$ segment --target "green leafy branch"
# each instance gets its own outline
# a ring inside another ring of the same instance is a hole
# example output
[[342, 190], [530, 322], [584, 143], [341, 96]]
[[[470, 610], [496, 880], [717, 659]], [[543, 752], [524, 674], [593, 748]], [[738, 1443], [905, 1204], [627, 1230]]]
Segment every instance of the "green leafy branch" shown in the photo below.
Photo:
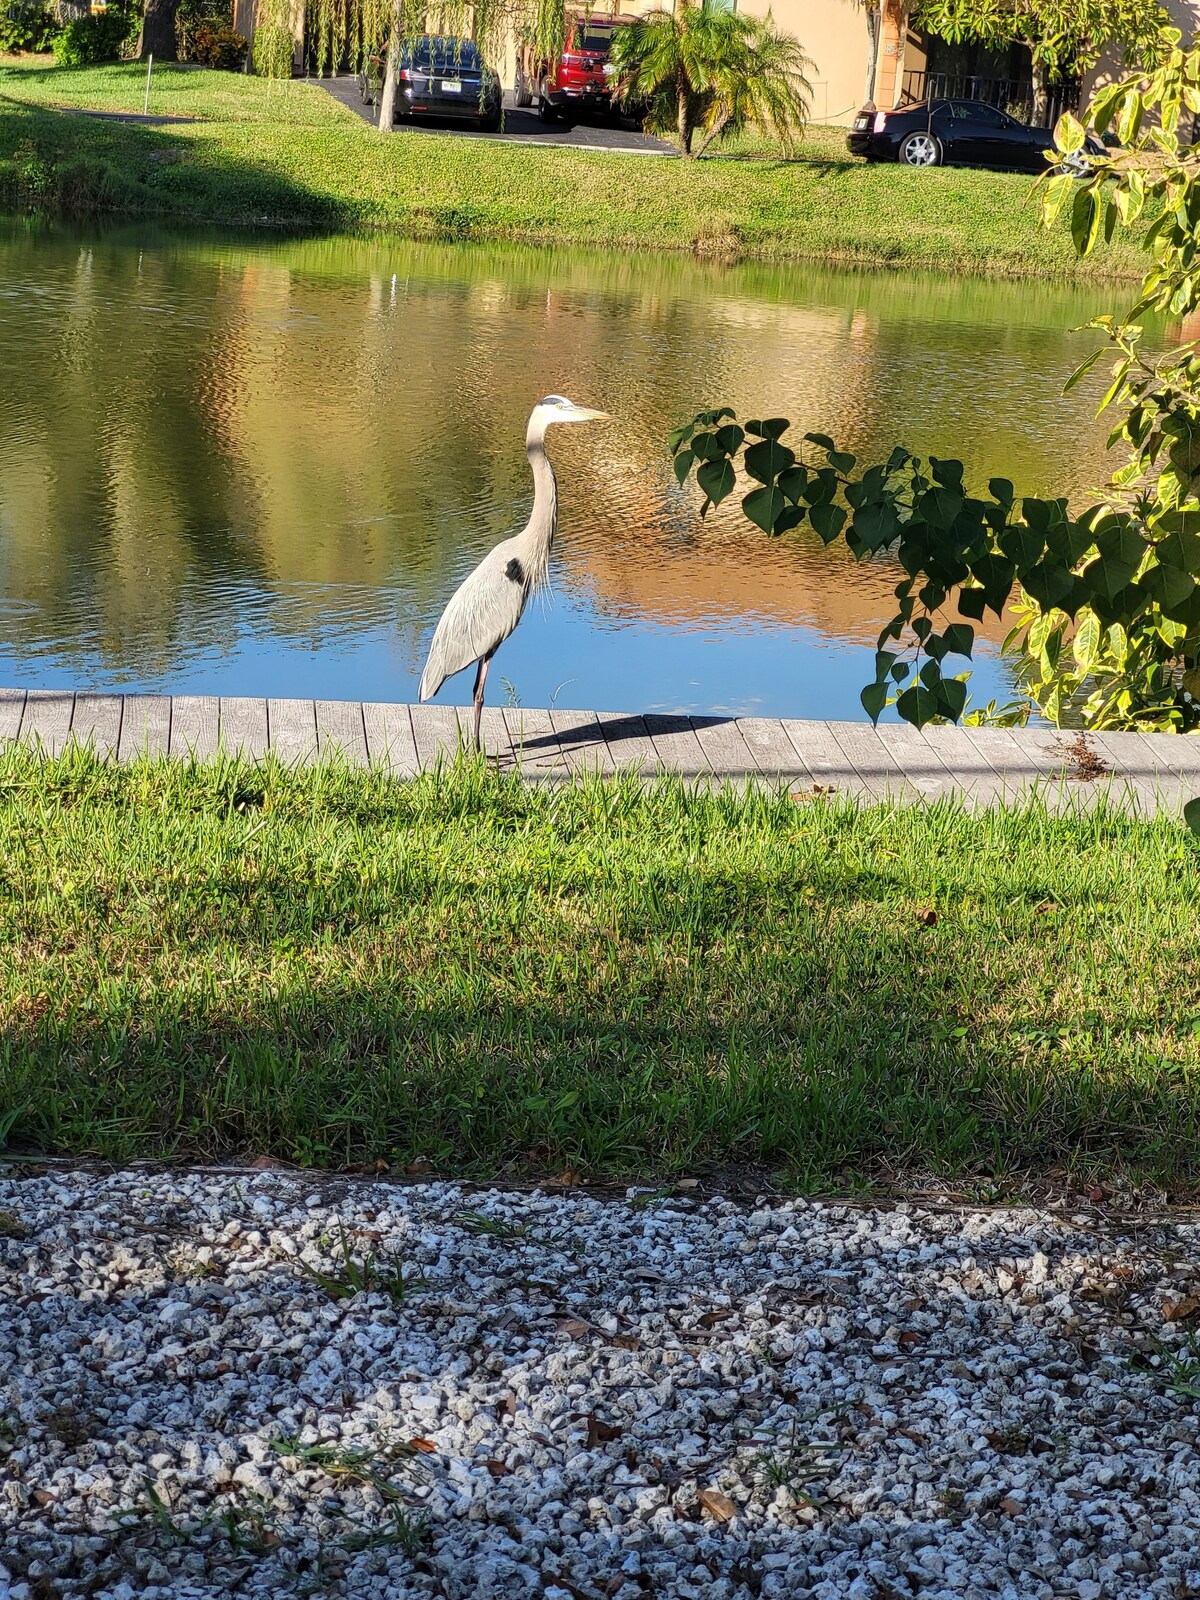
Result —
[[[856, 474], [857, 459], [821, 434], [804, 435], [812, 460], [783, 443], [790, 424], [782, 418], [740, 423], [729, 408], [703, 411], [670, 437], [677, 479], [684, 484], [693, 471], [704, 496], [702, 515], [734, 493], [740, 473], [753, 484], [740, 500], [744, 516], [771, 536], [807, 525], [829, 546], [840, 538], [860, 562], [892, 550], [907, 574], [895, 589], [897, 608], [878, 636], [875, 679], [862, 690], [862, 705], [874, 720], [893, 702], [901, 717], [919, 726], [938, 720], [959, 721], [967, 704], [965, 676], [945, 670], [948, 657], [972, 659], [976, 622], [1015, 603], [1023, 606], [1008, 646], [1029, 651], [1047, 670], [1031, 686], [1044, 687], [1049, 709], [1061, 715], [1068, 688], [1055, 682], [1067, 631], [1075, 628], [1081, 683], [1099, 667], [1105, 633], [1131, 615], [1146, 616], [1171, 640], [1200, 623], [1200, 593], [1193, 573], [1200, 568], [1200, 513], [1160, 517], [1153, 542], [1133, 512], [1099, 504], [1073, 517], [1065, 499], [1017, 498], [1010, 481], [992, 478], [985, 496], [967, 494], [961, 461], [920, 458], [898, 447], [885, 463]], [[958, 619], [946, 620], [946, 607], [954, 606]]]

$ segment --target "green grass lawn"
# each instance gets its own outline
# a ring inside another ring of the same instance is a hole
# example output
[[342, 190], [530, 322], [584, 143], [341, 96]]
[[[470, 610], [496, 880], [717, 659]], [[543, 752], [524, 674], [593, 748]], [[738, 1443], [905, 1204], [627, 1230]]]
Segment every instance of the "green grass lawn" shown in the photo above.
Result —
[[1078, 264], [1065, 228], [1042, 232], [1028, 177], [963, 170], [919, 172], [849, 159], [841, 129], [812, 128], [796, 161], [773, 160], [751, 150], [689, 166], [675, 159], [479, 141], [451, 135], [406, 132], [384, 139], [313, 81], [278, 84], [236, 74], [177, 67], [155, 69], [150, 104], [153, 113], [196, 117], [194, 122], [155, 128], [72, 116], [71, 108], [141, 112], [146, 73], [136, 64], [66, 71], [12, 58], [0, 62], [0, 206], [71, 214], [107, 211], [243, 224], [385, 230], [410, 236], [503, 238], [538, 243], [662, 248], [1016, 276], [1138, 277], [1140, 252], [1125, 238]]
[[575, 1168], [591, 1179], [761, 1171], [812, 1189], [873, 1183], [899, 1171], [965, 1175], [1016, 1191], [1031, 1176], [1055, 1172], [1157, 1180], [1178, 1196], [1200, 1185], [1200, 851], [1180, 824], [1019, 812], [864, 809], [820, 798], [692, 796], [679, 787], [528, 788], [469, 768], [409, 784], [333, 768], [294, 774], [273, 766], [104, 765], [85, 752], [48, 762], [11, 748], [0, 760], [0, 1121], [12, 1148], [109, 1157], [268, 1155], [319, 1165], [428, 1162], [437, 1171], [513, 1177]]

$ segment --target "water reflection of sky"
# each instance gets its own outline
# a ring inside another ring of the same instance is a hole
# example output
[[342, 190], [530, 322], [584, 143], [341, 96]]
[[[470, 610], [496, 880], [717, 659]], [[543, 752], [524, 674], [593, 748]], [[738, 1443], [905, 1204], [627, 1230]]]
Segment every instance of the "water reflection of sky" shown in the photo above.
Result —
[[[340, 698], [412, 699], [430, 631], [453, 586], [493, 542], [524, 519], [530, 494], [520, 437], [530, 400], [555, 389], [607, 406], [616, 422], [551, 435], [564, 504], [551, 593], [537, 599], [493, 666], [494, 699], [511, 692], [527, 705], [860, 717], [859, 694], [899, 571], [886, 560], [863, 566], [801, 534], [770, 542], [728, 510], [703, 524], [670, 475], [662, 438], [676, 419], [715, 399], [791, 415], [873, 460], [899, 439], [922, 452], [961, 455], [976, 482], [999, 472], [1026, 490], [1084, 489], [1105, 475], [1091, 388], [1058, 401], [1055, 389], [1090, 346], [1070, 329], [1096, 308], [1085, 295], [1044, 287], [839, 275], [804, 267], [727, 269], [680, 261], [323, 240], [269, 245], [135, 232], [90, 234], [11, 227], [0, 238], [0, 680], [20, 684]], [[992, 628], [971, 685], [977, 700], [1009, 695]], [[467, 701], [471, 679], [463, 674], [442, 696]]]
[[[492, 703], [611, 710], [711, 712], [821, 718], [860, 718], [859, 688], [873, 676], [873, 646], [839, 640], [814, 628], [738, 623], [698, 630], [604, 617], [587, 603], [554, 591], [533, 601], [519, 629], [495, 660], [489, 692]], [[340, 624], [321, 630], [287, 628], [290, 608], [310, 617], [312, 595], [244, 595], [231, 588], [222, 595], [232, 622], [221, 643], [180, 649], [164, 671], [124, 670], [85, 650], [65, 658], [53, 641], [17, 652], [0, 645], [0, 682], [45, 688], [78, 688], [322, 698], [415, 700], [422, 662], [404, 647], [399, 630], [386, 624]], [[972, 676], [972, 694], [981, 701], [1010, 696], [1010, 679], [992, 647], [983, 646]], [[469, 705], [472, 678], [468, 672], [450, 682], [440, 699]], [[0, 629], [7, 635], [18, 608], [0, 604]], [[199, 603], [212, 604], [211, 591]]]

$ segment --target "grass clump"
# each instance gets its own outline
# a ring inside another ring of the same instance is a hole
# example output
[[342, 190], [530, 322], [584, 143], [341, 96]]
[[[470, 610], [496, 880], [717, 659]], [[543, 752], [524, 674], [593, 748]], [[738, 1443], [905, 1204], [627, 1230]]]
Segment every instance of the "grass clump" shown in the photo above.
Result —
[[812, 1188], [870, 1183], [906, 1168], [1010, 1181], [1051, 1171], [1144, 1177], [1192, 1193], [1200, 1176], [1200, 885], [1196, 847], [1180, 825], [1109, 814], [1061, 816], [1035, 806], [972, 817], [952, 808], [855, 810], [848, 802], [593, 783], [552, 792], [465, 766], [407, 784], [353, 770], [153, 763], [118, 768], [78, 749], [52, 761], [13, 747], [0, 755], [0, 1117], [12, 1148], [125, 1160], [262, 1154], [329, 1168], [378, 1161], [477, 1175], [561, 1172], [619, 1180], [745, 1167]]
[[369, 1249], [360, 1256], [354, 1256], [349, 1237], [343, 1227], [335, 1252], [335, 1264], [331, 1272], [318, 1268], [300, 1258], [297, 1263], [304, 1277], [332, 1300], [350, 1299], [359, 1294], [383, 1294], [397, 1306], [403, 1304], [408, 1294], [412, 1274], [406, 1271], [403, 1262], [393, 1257], [383, 1257]]
[[195, 119], [153, 128], [79, 116], [77, 111], [141, 112], [146, 76], [137, 63], [60, 72], [22, 62], [0, 66], [0, 206], [59, 214], [121, 213], [251, 225], [381, 230], [410, 237], [504, 239], [547, 245], [605, 245], [1015, 276], [1090, 278], [1140, 277], [1137, 243], [1121, 238], [1079, 263], [1066, 229], [1043, 231], [1028, 176], [965, 170], [916, 171], [895, 165], [868, 165], [847, 154], [844, 130], [811, 128], [793, 162], [752, 149], [691, 164], [618, 152], [542, 147], [407, 130], [385, 139], [315, 82], [279, 83], [220, 71], [160, 66], [152, 78], [151, 113]]

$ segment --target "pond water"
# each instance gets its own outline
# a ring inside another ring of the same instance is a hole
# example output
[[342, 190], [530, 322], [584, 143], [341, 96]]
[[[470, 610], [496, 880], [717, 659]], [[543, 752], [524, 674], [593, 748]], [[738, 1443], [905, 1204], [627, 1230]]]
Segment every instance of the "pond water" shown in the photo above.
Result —
[[[1105, 305], [1102, 291], [613, 255], [343, 239], [269, 240], [124, 229], [83, 231], [0, 222], [0, 682], [7, 684], [412, 700], [432, 626], [455, 585], [492, 543], [524, 521], [531, 493], [522, 443], [526, 414], [539, 395], [556, 391], [613, 413], [612, 422], [550, 434], [562, 501], [551, 592], [536, 602], [492, 666], [491, 699], [540, 706], [862, 717], [858, 697], [899, 571], [885, 558], [863, 566], [805, 533], [770, 542], [730, 513], [699, 522], [695, 491], [675, 487], [663, 441], [670, 427], [708, 403], [787, 416], [867, 458], [882, 458], [894, 444], [965, 459], [970, 482], [1002, 473], [1024, 491], [1085, 492], [1105, 477], [1104, 430], [1093, 417], [1104, 371], [1062, 399], [1060, 384], [1093, 343], [1073, 328]], [[1006, 667], [989, 650], [974, 676], [975, 698], [1007, 695]], [[469, 702], [470, 674], [460, 675], [441, 698]]]

